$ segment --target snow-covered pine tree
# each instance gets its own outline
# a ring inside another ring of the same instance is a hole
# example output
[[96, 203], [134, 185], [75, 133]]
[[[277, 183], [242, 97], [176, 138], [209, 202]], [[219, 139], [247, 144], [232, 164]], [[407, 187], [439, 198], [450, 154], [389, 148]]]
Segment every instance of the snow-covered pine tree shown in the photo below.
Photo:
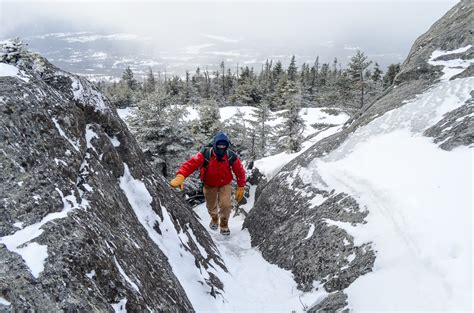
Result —
[[150, 93], [154, 91], [156, 86], [156, 82], [154, 74], [151, 67], [150, 67], [145, 80], [144, 86], [144, 90], [146, 93]]
[[228, 94], [228, 90], [226, 77], [225, 64], [223, 60], [220, 64], [221, 74], [221, 79], [219, 80], [217, 85], [221, 88], [218, 89], [222, 92], [222, 97], [225, 101], [227, 98]]
[[232, 102], [239, 106], [253, 106], [260, 102], [263, 96], [258, 83], [257, 78], [254, 73], [253, 68], [246, 67], [241, 69], [241, 74], [238, 80], [238, 86], [237, 86], [234, 94], [231, 98]]
[[247, 159], [250, 157], [252, 149], [249, 134], [253, 130], [249, 128], [250, 122], [246, 119], [243, 111], [237, 108], [236, 113], [231, 119], [226, 120], [223, 126], [226, 132], [230, 137], [232, 141], [232, 146], [239, 154], [242, 159]]
[[321, 67], [319, 75], [319, 84], [320, 86], [324, 86], [327, 84], [328, 78], [329, 68], [329, 64], [327, 63], [323, 63], [321, 66]]
[[387, 88], [391, 86], [392, 85], [396, 75], [397, 75], [400, 70], [400, 65], [399, 63], [397, 64], [390, 64], [388, 68], [386, 73], [383, 78], [383, 84], [384, 88]]
[[360, 108], [364, 107], [367, 82], [364, 76], [366, 70], [371, 63], [371, 61], [367, 61], [367, 57], [361, 50], [357, 50], [356, 54], [351, 58], [351, 62], [348, 65], [348, 71], [349, 75], [352, 80], [354, 89], [359, 95], [359, 106]]
[[189, 127], [183, 119], [185, 111], [179, 105], [172, 105], [173, 100], [165, 91], [164, 85], [156, 88], [154, 92], [146, 95], [146, 97], [137, 104], [137, 112], [135, 116], [131, 118], [130, 125], [142, 149], [150, 154], [154, 166], [161, 168], [163, 175], [167, 176], [174, 173], [179, 163], [183, 161], [189, 149], [193, 145], [189, 131]]
[[383, 72], [382, 71], [380, 68], [379, 64], [376, 62], [374, 66], [374, 69], [371, 78], [375, 84], [378, 84], [381, 80]]
[[127, 66], [122, 75], [122, 79], [127, 85], [131, 90], [136, 90], [138, 86], [138, 83], [134, 77], [134, 74], [130, 66]]
[[297, 78], [298, 73], [298, 69], [296, 65], [296, 62], [294, 54], [292, 57], [287, 71], [288, 77], [289, 80], [292, 81], [296, 82], [298, 77]]
[[170, 105], [170, 99], [163, 88], [157, 88], [155, 91], [149, 94], [141, 101], [137, 105], [137, 114], [131, 119], [130, 123], [135, 130], [136, 136], [139, 141], [147, 145], [155, 141], [158, 137], [162, 135], [162, 130], [164, 125], [170, 122], [168, 119], [170, 117], [165, 113], [165, 108]]
[[255, 134], [254, 145], [255, 145], [253, 157], [257, 158], [265, 156], [269, 154], [269, 143], [273, 134], [273, 127], [269, 125], [270, 121], [275, 119], [272, 114], [268, 101], [263, 101], [257, 104], [251, 115], [254, 119], [250, 123]]
[[199, 105], [198, 114], [199, 112], [199, 120], [194, 122], [193, 129], [193, 133], [195, 136], [195, 140], [202, 143], [206, 143], [210, 141], [217, 132], [222, 129], [222, 125], [220, 121], [220, 113], [217, 101], [213, 99], [203, 99]]
[[272, 73], [273, 77], [273, 81], [278, 82], [283, 73], [283, 69], [281, 61], [278, 60], [273, 68], [273, 72]]
[[303, 134], [302, 136], [305, 127], [304, 120], [300, 117], [301, 101], [301, 91], [298, 85], [292, 81], [287, 81], [285, 88], [281, 93], [284, 98], [285, 104], [285, 110], [279, 114], [284, 120], [282, 124], [281, 124], [277, 133], [278, 137], [278, 141], [285, 150], [292, 152], [296, 152], [302, 149]]

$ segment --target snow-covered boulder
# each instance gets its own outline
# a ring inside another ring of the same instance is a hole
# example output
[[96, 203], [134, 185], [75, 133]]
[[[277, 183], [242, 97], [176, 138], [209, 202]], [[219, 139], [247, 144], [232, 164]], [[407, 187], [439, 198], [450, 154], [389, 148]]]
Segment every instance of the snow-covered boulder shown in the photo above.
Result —
[[171, 190], [165, 180], [150, 167], [132, 135], [109, 102], [85, 79], [60, 70], [39, 55], [24, 50], [19, 43], [2, 43], [0, 69], [0, 311], [88, 312], [101, 311], [192, 311], [194, 301], [204, 301], [222, 291], [223, 287], [215, 273], [226, 270], [210, 237], [181, 197]]
[[254, 207], [250, 212], [244, 225], [250, 232], [253, 246], [257, 246], [267, 260], [292, 271], [301, 289], [309, 291], [323, 287], [330, 295], [314, 304], [312, 310], [333, 310], [346, 308], [358, 310], [471, 310], [472, 290], [471, 278], [472, 256], [472, 149], [474, 134], [472, 111], [473, 71], [472, 21], [473, 1], [461, 1], [415, 42], [392, 87], [376, 102], [369, 104], [347, 123], [343, 130], [320, 141], [290, 162], [262, 188]]

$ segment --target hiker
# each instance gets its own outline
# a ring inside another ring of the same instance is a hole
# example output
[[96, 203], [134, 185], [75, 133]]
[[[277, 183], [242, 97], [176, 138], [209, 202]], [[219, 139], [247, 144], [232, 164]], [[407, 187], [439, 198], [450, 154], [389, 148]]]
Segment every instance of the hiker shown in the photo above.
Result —
[[235, 195], [236, 201], [239, 202], [244, 198], [244, 189], [246, 180], [245, 171], [237, 154], [228, 148], [230, 143], [228, 136], [222, 132], [218, 132], [213, 139], [212, 146], [205, 147], [190, 159], [182, 164], [178, 170], [175, 178], [169, 183], [174, 188], [179, 187], [183, 190], [184, 180], [200, 167], [200, 177], [204, 184], [203, 191], [206, 202], [206, 206], [210, 215], [211, 219], [209, 227], [213, 230], [217, 230], [219, 225], [221, 234], [226, 235], [230, 235], [230, 231], [228, 226], [228, 222], [232, 206], [231, 201], [231, 184], [233, 179], [232, 170], [236, 177], [238, 186]]

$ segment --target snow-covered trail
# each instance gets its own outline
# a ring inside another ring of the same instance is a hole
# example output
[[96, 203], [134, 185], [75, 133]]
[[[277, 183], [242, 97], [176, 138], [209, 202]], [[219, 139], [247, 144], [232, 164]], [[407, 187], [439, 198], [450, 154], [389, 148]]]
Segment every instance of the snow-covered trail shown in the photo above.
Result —
[[[223, 281], [225, 293], [208, 307], [195, 307], [198, 312], [216, 310], [221, 311], [276, 312], [302, 312], [305, 306], [309, 306], [321, 299], [327, 294], [322, 288], [309, 293], [304, 293], [297, 289], [292, 273], [267, 262], [256, 248], [252, 248], [250, 242], [250, 236], [247, 230], [241, 230], [244, 219], [243, 214], [233, 217], [234, 212], [231, 213], [231, 218], [229, 222], [231, 233], [230, 237], [224, 237], [217, 231], [209, 230], [210, 218], [204, 203], [193, 208], [199, 216], [202, 224], [209, 232], [217, 247], [230, 273], [219, 272], [219, 278]], [[253, 207], [256, 187], [252, 185], [248, 204], [241, 206], [247, 211]], [[315, 282], [316, 288], [319, 283]]]

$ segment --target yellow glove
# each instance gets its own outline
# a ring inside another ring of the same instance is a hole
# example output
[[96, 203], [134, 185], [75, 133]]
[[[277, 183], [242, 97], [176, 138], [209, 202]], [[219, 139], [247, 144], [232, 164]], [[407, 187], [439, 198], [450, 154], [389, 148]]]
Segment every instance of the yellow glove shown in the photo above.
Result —
[[170, 185], [174, 188], [179, 187], [182, 191], [184, 188], [184, 183], [185, 177], [181, 174], [177, 174], [175, 178], [174, 179], [170, 181]]
[[235, 198], [238, 204], [242, 199], [243, 199], [245, 191], [245, 187], [237, 187], [236, 193], [235, 194]]

